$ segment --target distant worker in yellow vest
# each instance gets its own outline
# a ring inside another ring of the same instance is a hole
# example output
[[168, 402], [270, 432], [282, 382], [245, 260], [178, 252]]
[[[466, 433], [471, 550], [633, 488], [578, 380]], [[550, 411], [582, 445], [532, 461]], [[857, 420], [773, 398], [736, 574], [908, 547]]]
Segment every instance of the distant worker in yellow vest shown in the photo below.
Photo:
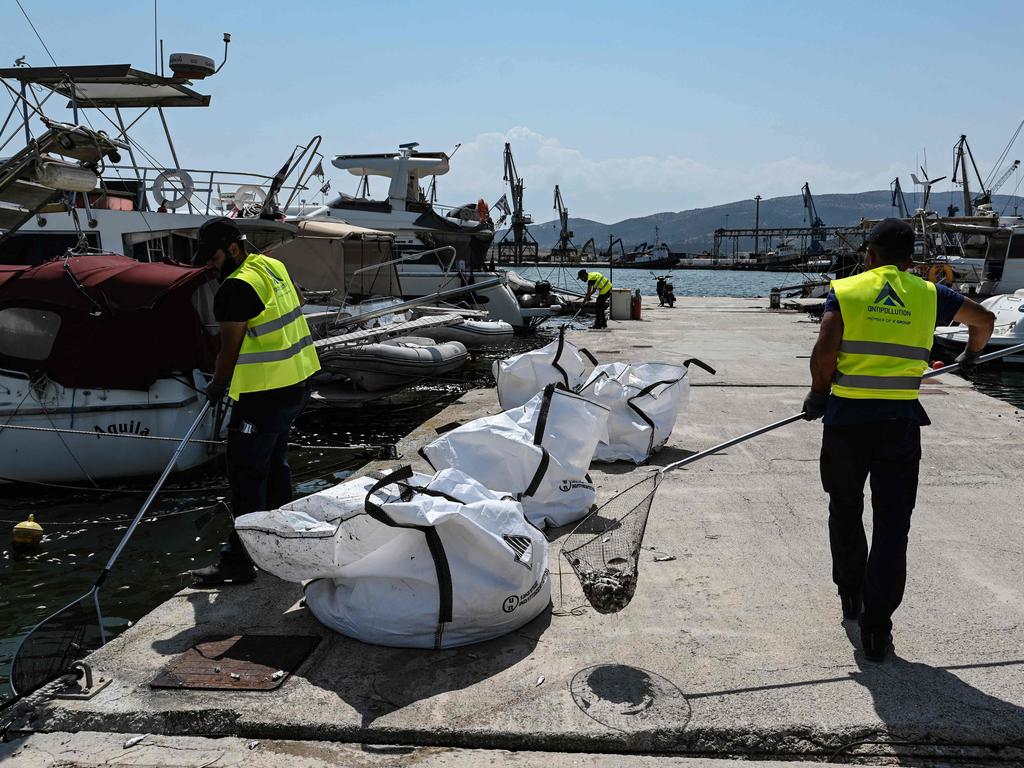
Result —
[[597, 295], [595, 306], [595, 321], [592, 327], [596, 329], [608, 327], [605, 313], [612, 289], [612, 284], [610, 280], [599, 272], [589, 272], [582, 268], [578, 273], [578, 278], [587, 283], [587, 293], [582, 303], [586, 304], [596, 291]]
[[[293, 499], [292, 479], [286, 451], [293, 422], [305, 406], [309, 396], [309, 379], [320, 367], [310, 332], [301, 310], [303, 302], [282, 262], [259, 253], [247, 253], [245, 239], [233, 220], [218, 217], [200, 227], [198, 263], [210, 262], [220, 270], [222, 281], [214, 300], [214, 314], [220, 325], [220, 347], [214, 374], [205, 393], [211, 403], [219, 403], [226, 393], [233, 402], [229, 425], [227, 457], [233, 516], [280, 507]], [[215, 564], [190, 572], [203, 586], [253, 581], [257, 571], [234, 530]]]
[[[803, 404], [806, 419], [824, 418], [820, 466], [823, 488], [829, 495], [829, 534], [834, 576], [845, 621], [859, 621], [863, 653], [869, 661], [884, 661], [892, 647], [892, 617], [904, 595], [910, 519], [915, 505], [921, 454], [920, 428], [931, 423], [918, 398], [921, 377], [928, 366], [935, 327], [956, 321], [969, 327], [969, 343], [957, 360], [967, 373], [988, 342], [994, 326], [994, 314], [950, 288], [928, 282], [906, 271], [911, 266], [916, 234], [902, 219], [885, 219], [871, 230], [864, 245], [866, 271], [832, 282], [818, 338], [810, 358], [812, 387]], [[865, 482], [870, 475], [873, 519], [872, 542], [868, 547], [862, 520]]]

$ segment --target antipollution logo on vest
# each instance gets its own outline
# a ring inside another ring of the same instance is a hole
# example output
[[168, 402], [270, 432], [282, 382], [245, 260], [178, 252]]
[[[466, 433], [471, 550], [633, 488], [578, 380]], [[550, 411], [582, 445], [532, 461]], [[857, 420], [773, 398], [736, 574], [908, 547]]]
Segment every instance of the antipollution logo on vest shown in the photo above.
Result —
[[911, 313], [890, 283], [887, 281], [885, 285], [875, 299], [873, 304], [868, 307], [869, 312], [881, 313], [893, 315], [899, 315], [909, 317]]

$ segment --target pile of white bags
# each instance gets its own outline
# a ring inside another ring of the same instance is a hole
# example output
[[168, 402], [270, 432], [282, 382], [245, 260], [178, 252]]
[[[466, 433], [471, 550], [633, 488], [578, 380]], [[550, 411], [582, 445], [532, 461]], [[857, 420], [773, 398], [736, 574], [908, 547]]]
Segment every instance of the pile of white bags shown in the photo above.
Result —
[[541, 348], [494, 362], [493, 369], [500, 406], [505, 410], [522, 406], [550, 384], [559, 384], [570, 390], [576, 390], [583, 382], [588, 360], [595, 366], [598, 361], [585, 349], [579, 348], [564, 338], [565, 330], [564, 326], [560, 331], [558, 339]]
[[541, 532], [526, 521], [520, 503], [492, 491], [456, 469], [446, 469], [432, 476], [414, 473], [407, 467], [379, 480], [363, 476], [291, 503], [278, 510], [248, 514], [236, 519], [236, 529], [257, 566], [293, 583], [314, 580], [305, 587], [306, 605], [323, 624], [363, 642], [399, 647], [446, 648], [492, 639], [520, 627], [540, 614], [549, 605], [548, 544]]
[[474, 478], [489, 489], [514, 496], [521, 501], [528, 520], [538, 527], [566, 525], [583, 517], [596, 501], [596, 490], [588, 472], [596, 447], [607, 438], [608, 407], [550, 384], [523, 406], [474, 420], [443, 435], [420, 451], [434, 470], [453, 467]]
[[595, 458], [602, 461], [628, 460], [639, 464], [644, 462], [666, 443], [672, 432], [679, 413], [687, 404], [689, 396], [688, 367], [690, 363], [696, 363], [710, 372], [715, 372], [699, 361], [690, 359], [681, 366], [659, 363], [630, 364], [626, 363], [612, 363], [597, 366], [579, 390], [580, 394], [607, 407], [610, 411], [607, 438], [596, 447]]

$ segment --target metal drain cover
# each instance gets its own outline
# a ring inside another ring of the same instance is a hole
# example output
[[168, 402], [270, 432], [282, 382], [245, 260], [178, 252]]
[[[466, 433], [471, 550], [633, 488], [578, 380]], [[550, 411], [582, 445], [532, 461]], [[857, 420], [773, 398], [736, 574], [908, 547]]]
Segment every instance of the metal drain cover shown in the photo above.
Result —
[[255, 691], [273, 690], [279, 687], [318, 645], [320, 638], [313, 636], [236, 635], [206, 637], [183, 653], [171, 660], [150, 684], [151, 688], [167, 688], [193, 690], [232, 690]]

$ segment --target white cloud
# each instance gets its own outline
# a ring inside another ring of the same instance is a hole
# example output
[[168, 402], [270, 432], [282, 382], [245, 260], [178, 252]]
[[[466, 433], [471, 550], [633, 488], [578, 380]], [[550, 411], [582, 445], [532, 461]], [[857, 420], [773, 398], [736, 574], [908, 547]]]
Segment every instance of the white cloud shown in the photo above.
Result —
[[764, 198], [798, 194], [805, 181], [816, 194], [883, 189], [901, 169], [896, 165], [859, 171], [804, 160], [795, 155], [744, 167], [726, 158], [701, 160], [673, 155], [659, 157], [654, 155], [596, 158], [526, 127], [515, 127], [504, 133], [485, 133], [462, 145], [451, 164], [451, 173], [439, 179], [439, 199], [445, 203], [465, 202], [482, 196], [491, 203], [502, 193], [503, 147], [506, 141], [511, 142], [518, 173], [526, 180], [525, 206], [537, 222], [553, 218], [552, 201], [554, 184], [559, 184], [571, 215], [610, 223], [626, 218], [664, 211], [676, 211], [715, 205], [761, 194]]

